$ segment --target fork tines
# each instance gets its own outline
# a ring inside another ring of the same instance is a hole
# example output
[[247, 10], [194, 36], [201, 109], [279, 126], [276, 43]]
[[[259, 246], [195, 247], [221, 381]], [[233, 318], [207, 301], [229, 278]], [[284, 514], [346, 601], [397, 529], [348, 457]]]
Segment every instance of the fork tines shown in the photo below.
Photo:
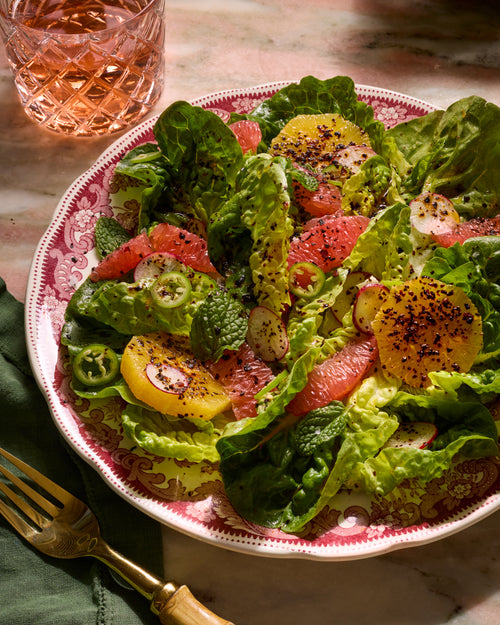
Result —
[[[0, 513], [19, 531], [26, 536], [48, 525], [60, 509], [68, 493], [56, 484], [31, 467], [0, 447], [0, 455], [7, 460], [18, 469], [35, 484], [39, 485], [49, 495], [56, 501], [62, 502], [58, 506], [48, 499], [22, 479], [14, 474], [2, 464], [0, 464], [0, 471], [10, 482], [11, 486], [0, 479], [0, 489], [5, 497], [0, 497]], [[35, 527], [28, 523], [26, 519], [30, 520]]]

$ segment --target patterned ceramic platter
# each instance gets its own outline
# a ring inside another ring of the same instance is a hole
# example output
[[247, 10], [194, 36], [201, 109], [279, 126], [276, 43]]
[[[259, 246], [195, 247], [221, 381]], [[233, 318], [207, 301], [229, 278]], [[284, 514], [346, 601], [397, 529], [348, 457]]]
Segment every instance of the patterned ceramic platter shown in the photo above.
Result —
[[[65, 309], [73, 290], [89, 273], [96, 260], [92, 234], [98, 215], [115, 215], [126, 227], [136, 212], [140, 190], [129, 187], [130, 182], [114, 175], [115, 164], [131, 148], [153, 139], [152, 130], [155, 119], [143, 123], [116, 141], [91, 168], [72, 184], [57, 207], [52, 221], [37, 250], [30, 274], [26, 312], [26, 332], [33, 367], [39, 384], [46, 396], [56, 424], [71, 446], [102, 475], [109, 485], [133, 505], [160, 522], [196, 538], [229, 549], [266, 556], [337, 560], [361, 558], [442, 538], [474, 523], [496, 510], [500, 504], [500, 484], [499, 465], [496, 460], [485, 459], [462, 462], [444, 476], [431, 482], [425, 489], [414, 484], [403, 485], [387, 498], [371, 499], [340, 493], [299, 537], [248, 523], [235, 512], [225, 495], [216, 467], [208, 463], [196, 464], [164, 459], [137, 449], [123, 434], [120, 427], [121, 402], [117, 398], [95, 401], [80, 399], [72, 392], [65, 353], [58, 343]], [[402, 94], [361, 85], [357, 87], [359, 98], [373, 106], [376, 117], [388, 127], [434, 110], [433, 106]], [[192, 102], [213, 111], [227, 121], [231, 111], [247, 112], [287, 83], [280, 83], [249, 89], [228, 91], [211, 95]]]

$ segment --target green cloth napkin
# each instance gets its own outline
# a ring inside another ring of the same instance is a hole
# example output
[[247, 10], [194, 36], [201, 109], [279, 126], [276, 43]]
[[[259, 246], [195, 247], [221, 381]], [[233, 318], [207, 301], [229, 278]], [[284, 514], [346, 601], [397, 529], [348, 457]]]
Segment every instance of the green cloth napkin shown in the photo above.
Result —
[[[24, 306], [7, 291], [4, 280], [0, 278], [0, 446], [29, 463], [90, 505], [100, 522], [102, 535], [114, 548], [158, 576], [162, 576], [161, 531], [159, 524], [127, 503], [111, 490], [92, 467], [83, 461], [63, 440], [53, 422], [45, 401], [32, 375], [26, 349], [24, 333]], [[0, 625], [158, 625], [158, 619], [150, 610], [148, 600], [121, 581], [104, 565], [93, 558], [61, 560], [45, 556], [34, 549], [0, 516]]]

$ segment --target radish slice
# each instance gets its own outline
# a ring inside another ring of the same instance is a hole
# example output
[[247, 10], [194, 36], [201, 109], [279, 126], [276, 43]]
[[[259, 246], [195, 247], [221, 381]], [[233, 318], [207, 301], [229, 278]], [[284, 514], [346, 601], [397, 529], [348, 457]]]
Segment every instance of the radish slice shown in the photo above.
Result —
[[342, 291], [337, 297], [333, 305], [330, 309], [331, 312], [339, 323], [342, 324], [342, 320], [346, 313], [352, 308], [359, 290], [371, 277], [369, 273], [361, 271], [354, 271], [348, 275], [344, 283]]
[[354, 145], [338, 150], [334, 156], [334, 162], [340, 166], [346, 168], [353, 174], [357, 173], [364, 162], [370, 158], [376, 155], [376, 152], [370, 148], [360, 145]]
[[409, 205], [410, 209], [410, 222], [413, 228], [422, 234], [442, 234], [455, 229], [460, 220], [459, 215], [455, 209], [452, 202], [444, 196], [439, 194], [427, 192], [421, 194], [412, 200]]
[[177, 257], [172, 254], [164, 252], [153, 252], [141, 260], [137, 265], [134, 271], [134, 281], [139, 281], [145, 279], [155, 279], [165, 272], [174, 271], [181, 271], [185, 267], [181, 261]]
[[369, 334], [373, 334], [372, 323], [378, 311], [384, 302], [389, 292], [387, 287], [379, 283], [373, 283], [362, 286], [356, 294], [353, 311], [353, 322], [356, 328], [361, 332]]
[[418, 449], [424, 449], [430, 445], [434, 440], [438, 433], [437, 427], [433, 423], [420, 421], [400, 424], [397, 430], [387, 442], [384, 447], [402, 448], [405, 447], [410, 447]]
[[278, 360], [284, 357], [288, 350], [289, 343], [285, 325], [280, 317], [265, 306], [257, 306], [250, 312], [246, 340], [256, 355], [266, 362], [270, 362]]
[[162, 363], [149, 363], [146, 367], [145, 371], [148, 379], [154, 387], [166, 393], [179, 395], [186, 391], [190, 382], [190, 378], [183, 372], [173, 366]]

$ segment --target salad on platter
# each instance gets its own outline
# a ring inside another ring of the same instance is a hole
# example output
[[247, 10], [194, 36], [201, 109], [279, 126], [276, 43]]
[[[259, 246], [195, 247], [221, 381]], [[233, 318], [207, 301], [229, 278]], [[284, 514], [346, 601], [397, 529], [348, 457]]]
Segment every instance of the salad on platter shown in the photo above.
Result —
[[97, 219], [95, 244], [100, 260], [70, 299], [61, 336], [72, 366], [72, 390], [82, 398], [120, 397], [125, 406], [120, 415], [123, 431], [137, 445], [153, 455], [196, 463], [216, 463], [229, 501], [243, 518], [266, 527], [297, 534], [341, 491], [386, 495], [407, 479], [424, 484], [450, 470], [456, 459], [498, 456], [498, 434], [493, 412], [500, 393], [500, 108], [475, 96], [389, 129], [374, 118], [372, 108], [358, 99], [352, 79], [341, 76], [322, 81], [310, 76], [279, 90], [248, 114], [233, 114], [227, 123], [212, 111], [179, 100], [167, 108], [154, 124], [154, 139], [124, 154], [114, 171], [141, 186], [141, 200], [133, 231], [107, 215]]

